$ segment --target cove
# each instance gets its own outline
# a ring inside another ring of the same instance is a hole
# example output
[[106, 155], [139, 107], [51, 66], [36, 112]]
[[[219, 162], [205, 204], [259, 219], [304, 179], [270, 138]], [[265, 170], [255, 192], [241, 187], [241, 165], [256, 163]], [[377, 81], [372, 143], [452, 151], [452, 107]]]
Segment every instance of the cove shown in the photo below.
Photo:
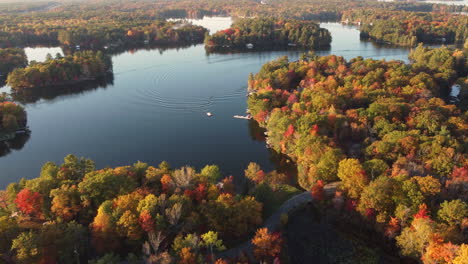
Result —
[[[194, 46], [168, 49], [164, 48], [151, 48], [128, 51], [112, 56], [114, 73], [111, 79], [93, 85], [83, 84], [78, 87], [70, 87], [59, 93], [44, 92], [25, 103], [31, 135], [16, 144], [0, 151], [0, 184], [3, 189], [8, 183], [21, 179], [38, 177], [41, 166], [47, 161], [60, 162], [68, 154], [87, 157], [95, 161], [98, 168], [119, 166], [131, 164], [139, 160], [153, 164], [166, 160], [174, 167], [189, 165], [199, 168], [207, 164], [218, 164], [225, 174], [241, 176], [249, 162], [256, 162], [266, 171], [282, 167], [276, 155], [266, 148], [255, 126], [245, 120], [234, 119], [232, 115], [243, 115], [246, 109], [246, 90], [248, 73], [257, 72], [264, 63], [285, 55], [295, 61], [303, 51], [291, 50], [220, 54], [206, 54], [204, 44]], [[407, 60], [409, 49], [383, 46], [359, 40], [359, 32], [355, 27], [342, 25], [338, 23], [324, 23], [320, 25], [330, 30], [333, 38], [330, 50], [318, 51], [318, 55], [336, 54], [348, 59], [358, 56], [366, 58]], [[225, 23], [224, 28], [230, 27], [230, 19], [211, 18], [218, 21], [210, 24], [220, 27], [218, 23]], [[204, 18], [204, 26], [209, 26], [210, 18]], [[214, 117], [207, 117], [206, 112], [212, 112]], [[0, 91], [7, 91], [9, 87], [4, 87]], [[36, 53], [37, 58], [46, 57]], [[194, 24], [201, 22], [193, 19]], [[54, 48], [53, 55], [58, 52]]]

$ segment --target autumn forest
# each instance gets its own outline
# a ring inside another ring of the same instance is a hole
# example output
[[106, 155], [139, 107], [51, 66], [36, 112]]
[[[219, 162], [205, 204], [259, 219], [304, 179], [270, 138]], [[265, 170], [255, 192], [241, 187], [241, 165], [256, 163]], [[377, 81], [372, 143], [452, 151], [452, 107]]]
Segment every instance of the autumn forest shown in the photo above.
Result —
[[[0, 160], [13, 159], [22, 152], [31, 152], [42, 168], [25, 158], [16, 169], [34, 169], [34, 173], [15, 178], [0, 166], [0, 178], [7, 180], [0, 193], [0, 263], [94, 263], [213, 263], [389, 263], [468, 264], [468, 6], [396, 1], [318, 0], [210, 0], [126, 1], [80, 1], [0, 3]], [[242, 164], [240, 154], [220, 145], [217, 139], [246, 147], [235, 140], [240, 130], [247, 134], [248, 144], [257, 147], [242, 152], [268, 153], [267, 163], [254, 159]], [[44, 142], [58, 135], [78, 139], [60, 160], [49, 158], [48, 153], [62, 153], [56, 145]], [[378, 55], [355, 49], [335, 46], [341, 35], [350, 32], [358, 36], [358, 44], [369, 45]], [[209, 17], [233, 20], [225, 29], [212, 30], [193, 21]], [[201, 145], [182, 146], [197, 139], [212, 145], [221, 161], [215, 164]], [[52, 48], [61, 52], [46, 55], [44, 59], [31, 59], [28, 51]], [[67, 128], [48, 107], [55, 104], [58, 112], [77, 126]], [[166, 153], [169, 158], [151, 162], [139, 153]], [[72, 131], [82, 125], [89, 140], [82, 143]], [[233, 93], [222, 89], [238, 78], [234, 71], [243, 72]], [[234, 107], [246, 113], [228, 122], [226, 117]], [[95, 149], [119, 163], [104, 163], [94, 154]], [[142, 135], [163, 140], [138, 144]], [[393, 59], [391, 53], [401, 51], [406, 55], [405, 60]], [[197, 51], [207, 63], [196, 65]], [[131, 112], [140, 104], [151, 110]], [[210, 79], [201, 75], [211, 64]], [[226, 169], [233, 162], [240, 173]], [[197, 137], [198, 127], [204, 127], [203, 137]], [[146, 92], [145, 78], [151, 85], [151, 92]], [[73, 100], [82, 107], [70, 110]], [[131, 130], [123, 130], [121, 124], [131, 124]], [[93, 119], [99, 120], [90, 127], [85, 124]], [[127, 163], [119, 164], [126, 151]], [[33, 150], [42, 145], [48, 152]], [[389, 57], [378, 57], [388, 49]], [[164, 133], [154, 133], [152, 125]], [[37, 127], [47, 126], [45, 134]], [[126, 140], [118, 138], [120, 129]], [[166, 133], [172, 125], [178, 129]], [[130, 92], [140, 93], [135, 99]]]

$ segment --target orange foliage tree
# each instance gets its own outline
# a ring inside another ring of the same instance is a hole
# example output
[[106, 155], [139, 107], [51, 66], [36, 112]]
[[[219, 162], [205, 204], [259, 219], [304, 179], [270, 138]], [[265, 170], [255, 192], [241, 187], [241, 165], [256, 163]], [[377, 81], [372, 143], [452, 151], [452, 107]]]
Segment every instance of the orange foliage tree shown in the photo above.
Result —
[[254, 246], [254, 254], [257, 259], [263, 261], [269, 261], [266, 263], [270, 263], [272, 259], [278, 256], [281, 252], [282, 239], [279, 233], [270, 233], [267, 228], [258, 229], [253, 239], [252, 238], [252, 243]]

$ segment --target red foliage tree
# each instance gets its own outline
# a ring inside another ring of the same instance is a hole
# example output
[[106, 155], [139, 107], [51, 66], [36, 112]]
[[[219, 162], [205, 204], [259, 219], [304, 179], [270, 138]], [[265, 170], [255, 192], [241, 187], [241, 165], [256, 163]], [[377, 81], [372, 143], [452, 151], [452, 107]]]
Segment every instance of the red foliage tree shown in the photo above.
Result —
[[234, 34], [234, 30], [230, 28], [226, 29], [221, 31], [224, 32], [226, 34], [230, 36], [233, 34]]
[[366, 218], [371, 221], [375, 219], [375, 214], [376, 216], [375, 209], [371, 208], [367, 208], [365, 211]]
[[468, 180], [468, 167], [458, 167], [460, 168], [455, 167], [452, 173], [451, 178], [454, 179], [464, 179]]
[[318, 135], [319, 130], [319, 126], [316, 124], [315, 123], [312, 127], [311, 131], [310, 129], [310, 134], [315, 136]]
[[295, 94], [291, 94], [288, 98], [287, 100], [289, 104], [293, 104], [297, 102], [298, 100], [297, 96]]
[[185, 190], [184, 191], [184, 195], [189, 198], [192, 199], [194, 199], [195, 196], [194, 192], [195, 193], [193, 190], [187, 189]]
[[145, 210], [140, 214], [139, 221], [141, 227], [144, 231], [149, 232], [153, 231], [154, 227], [154, 221], [152, 217], [149, 212]]
[[172, 180], [170, 176], [166, 174], [161, 178], [162, 190], [165, 193], [169, 191], [171, 189], [172, 185]]
[[399, 231], [400, 229], [399, 220], [395, 217], [391, 217], [385, 229], [385, 235], [390, 238], [394, 238]]
[[318, 180], [316, 184], [311, 188], [311, 194], [314, 199], [314, 200], [321, 201], [324, 199], [324, 184], [322, 180]]
[[260, 183], [260, 182], [264, 181], [265, 177], [265, 172], [263, 170], [259, 170], [256, 174], [256, 176], [254, 180], [256, 183]]
[[26, 188], [18, 192], [15, 202], [17, 206], [20, 210], [22, 212], [29, 215], [42, 216], [41, 209], [43, 202], [43, 198], [41, 194], [37, 192], [34, 192]]
[[449, 197], [458, 197], [464, 199], [468, 199], [468, 166], [463, 166], [465, 167], [458, 167], [460, 168], [455, 167], [451, 174], [446, 182], [446, 190]]
[[351, 212], [355, 211], [356, 210], [357, 202], [355, 200], [348, 199], [345, 203], [345, 207], [346, 211]]
[[202, 183], [203, 184], [199, 184], [197, 188], [196, 188], [194, 193], [195, 199], [199, 202], [201, 202], [206, 196], [207, 190], [206, 185]]
[[429, 219], [428, 211], [427, 206], [426, 204], [422, 204], [419, 206], [419, 210], [414, 216], [415, 219], [419, 219], [420, 218], [425, 219]]
[[328, 116], [328, 123], [332, 128], [335, 124], [336, 120], [336, 114], [332, 113], [331, 112]]
[[285, 137], [288, 138], [292, 135], [294, 134], [295, 130], [294, 131], [294, 126], [291, 124], [290, 124], [287, 129], [285, 133], [284, 134]]
[[254, 117], [256, 121], [260, 122], [258, 123], [263, 123], [266, 119], [268, 115], [268, 112], [266, 111], [262, 111], [260, 112]]

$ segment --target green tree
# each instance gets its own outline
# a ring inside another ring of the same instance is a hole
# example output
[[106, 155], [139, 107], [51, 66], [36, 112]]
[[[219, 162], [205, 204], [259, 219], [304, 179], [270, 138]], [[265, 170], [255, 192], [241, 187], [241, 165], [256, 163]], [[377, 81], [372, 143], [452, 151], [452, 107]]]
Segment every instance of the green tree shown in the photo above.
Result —
[[128, 210], [123, 213], [123, 214], [119, 219], [116, 224], [117, 224], [117, 229], [118, 233], [125, 237], [127, 237], [132, 240], [138, 240], [142, 237], [143, 233], [143, 231], [140, 226], [138, 219], [138, 218], [139, 217], [129, 210]]
[[202, 178], [203, 179], [209, 183], [214, 184], [218, 181], [219, 181], [222, 176], [220, 168], [216, 165], [206, 165], [201, 171], [200, 175]]
[[83, 180], [78, 184], [78, 188], [82, 195], [86, 199], [90, 199], [94, 206], [99, 206], [103, 201], [110, 200], [120, 195], [128, 193], [135, 188], [137, 184], [134, 179], [125, 175], [115, 174], [111, 169], [107, 169], [102, 171], [97, 171], [86, 174]]
[[158, 205], [158, 198], [153, 194], [148, 194], [144, 199], [140, 201], [137, 208], [138, 212], [142, 213], [142, 212], [146, 211], [152, 215], [153, 215], [156, 213]]
[[209, 249], [211, 255], [212, 263], [214, 260], [214, 251], [221, 251], [225, 250], [225, 246], [223, 245], [223, 241], [220, 239], [218, 239], [218, 233], [216, 232], [210, 231], [206, 233], [201, 235], [202, 243], [200, 244], [208, 249]]
[[12, 218], [8, 216], [1, 216], [0, 219], [0, 253], [6, 253], [10, 251], [12, 244], [13, 239], [17, 237], [20, 233], [20, 229], [15, 219]]
[[459, 199], [456, 200], [448, 201], [444, 201], [441, 205], [441, 206], [437, 214], [440, 219], [447, 223], [451, 226], [459, 226], [466, 217], [468, 217], [468, 204]]
[[378, 213], [380, 217], [378, 217], [379, 221], [386, 222], [389, 215], [393, 213], [395, 206], [392, 198], [394, 194], [394, 189], [396, 185], [395, 180], [392, 179], [385, 176], [382, 176], [371, 182], [368, 186], [364, 187], [359, 202], [358, 209], [361, 213], [361, 214], [365, 215], [367, 209], [374, 209]]
[[355, 198], [359, 198], [364, 188], [369, 182], [364, 169], [360, 163], [358, 159], [345, 159], [340, 161], [338, 169], [338, 177], [342, 180], [343, 186], [347, 191], [350, 197]]
[[396, 237], [397, 244], [400, 248], [403, 255], [417, 258], [421, 257], [424, 252], [425, 248], [429, 245], [433, 231], [432, 222], [428, 219], [422, 218], [418, 218], [413, 221], [411, 226], [403, 229], [400, 235]]
[[148, 164], [140, 161], [136, 162], [138, 163], [133, 164], [133, 167], [135, 171], [135, 177], [140, 184], [142, 180], [145, 176], [145, 173], [148, 167]]
[[368, 160], [366, 161], [362, 164], [365, 170], [367, 175], [369, 175], [372, 180], [377, 178], [380, 176], [384, 175], [385, 173], [389, 168], [389, 166], [383, 160], [377, 159], [371, 159], [373, 160]]
[[171, 169], [170, 165], [167, 161], [163, 161], [159, 164], [158, 168], [162, 170], [163, 171], [165, 172], [163, 173], [168, 173]]
[[189, 248], [195, 251], [196, 252], [199, 248], [201, 243], [201, 239], [198, 235], [194, 233], [195, 234], [187, 234], [184, 238], [182, 235], [178, 235], [174, 240], [173, 245], [172, 247], [174, 251], [178, 253], [184, 248]]
[[30, 231], [21, 233], [18, 237], [13, 240], [11, 249], [15, 252], [15, 257], [19, 263], [36, 263], [40, 256], [40, 249], [38, 243], [39, 238], [37, 234]]

